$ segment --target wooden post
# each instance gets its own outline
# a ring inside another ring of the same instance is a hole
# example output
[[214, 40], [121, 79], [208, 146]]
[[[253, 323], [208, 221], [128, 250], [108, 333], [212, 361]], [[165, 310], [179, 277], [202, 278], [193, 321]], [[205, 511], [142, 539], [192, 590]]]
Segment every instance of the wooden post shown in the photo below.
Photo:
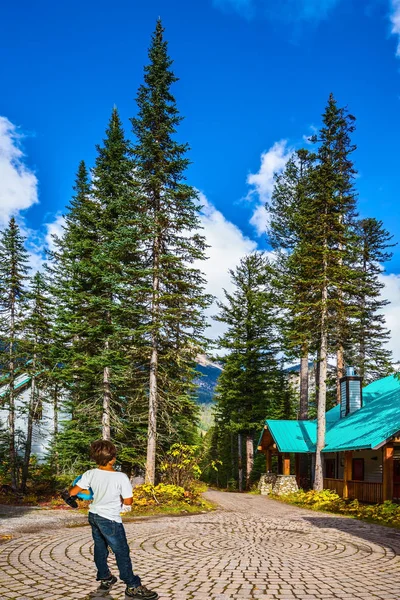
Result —
[[300, 488], [301, 487], [300, 482], [300, 461], [301, 455], [297, 453], [295, 455], [295, 473], [297, 484]]
[[383, 448], [383, 501], [389, 500], [392, 501], [393, 499], [394, 463], [394, 448], [392, 444], [386, 444]]
[[283, 463], [283, 475], [290, 475], [290, 455], [287, 453], [284, 454]]
[[240, 432], [238, 435], [238, 486], [239, 492], [243, 492], [243, 474], [242, 453], [242, 435]]
[[353, 454], [352, 451], [345, 451], [344, 456], [345, 463], [344, 466], [344, 476], [343, 497], [344, 499], [348, 499], [349, 495], [348, 483], [352, 478], [352, 458]]
[[271, 451], [272, 450], [268, 449], [266, 451], [266, 471], [267, 473], [272, 472], [272, 456]]

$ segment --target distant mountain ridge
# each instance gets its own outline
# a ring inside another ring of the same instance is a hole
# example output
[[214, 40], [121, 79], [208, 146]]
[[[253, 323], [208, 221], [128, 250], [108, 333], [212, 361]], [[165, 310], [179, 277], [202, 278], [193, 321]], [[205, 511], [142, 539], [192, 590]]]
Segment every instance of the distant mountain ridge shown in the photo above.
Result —
[[199, 373], [199, 377], [194, 380], [197, 386], [196, 400], [198, 404], [203, 405], [213, 403], [216, 384], [219, 376], [222, 370], [222, 366], [218, 363], [213, 361], [205, 355], [198, 355], [196, 369]]

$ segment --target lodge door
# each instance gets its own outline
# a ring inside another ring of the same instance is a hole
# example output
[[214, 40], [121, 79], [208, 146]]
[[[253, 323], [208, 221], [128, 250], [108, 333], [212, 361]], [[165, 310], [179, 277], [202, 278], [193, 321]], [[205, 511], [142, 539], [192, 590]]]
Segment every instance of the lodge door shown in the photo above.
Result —
[[364, 481], [364, 459], [362, 458], [354, 458], [352, 461], [352, 479], [356, 481]]

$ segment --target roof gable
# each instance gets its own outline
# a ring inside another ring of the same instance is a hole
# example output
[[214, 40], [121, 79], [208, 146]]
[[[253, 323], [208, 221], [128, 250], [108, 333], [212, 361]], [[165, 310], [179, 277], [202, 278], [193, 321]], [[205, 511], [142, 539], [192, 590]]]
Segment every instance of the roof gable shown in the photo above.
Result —
[[266, 424], [273, 437], [279, 451], [284, 452], [306, 453], [315, 451], [316, 429], [316, 421], [273, 420], [266, 420]]
[[[400, 431], [400, 379], [394, 376], [390, 376], [371, 383], [363, 389], [363, 407], [341, 419], [340, 414], [340, 407], [336, 406], [326, 413], [326, 443], [324, 452], [377, 448]], [[291, 452], [300, 453], [315, 452], [317, 425], [316, 421], [305, 421], [271, 420], [267, 419], [265, 423], [273, 438], [280, 452]]]
[[390, 376], [374, 382], [363, 389], [363, 407], [351, 414], [335, 422], [327, 431], [324, 452], [375, 448], [400, 431], [400, 380], [393, 376]]

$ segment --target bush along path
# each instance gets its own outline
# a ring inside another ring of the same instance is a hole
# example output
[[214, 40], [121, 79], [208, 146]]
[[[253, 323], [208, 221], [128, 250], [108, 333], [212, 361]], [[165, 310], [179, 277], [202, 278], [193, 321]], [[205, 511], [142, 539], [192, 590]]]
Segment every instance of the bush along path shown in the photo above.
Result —
[[346, 516], [364, 520], [370, 522], [400, 528], [400, 505], [387, 501], [381, 504], [370, 505], [361, 503], [357, 500], [345, 500], [331, 490], [324, 490], [320, 492], [312, 490], [306, 491], [300, 490], [289, 494], [275, 497], [273, 499], [286, 503], [310, 509], [316, 511], [330, 512]]

